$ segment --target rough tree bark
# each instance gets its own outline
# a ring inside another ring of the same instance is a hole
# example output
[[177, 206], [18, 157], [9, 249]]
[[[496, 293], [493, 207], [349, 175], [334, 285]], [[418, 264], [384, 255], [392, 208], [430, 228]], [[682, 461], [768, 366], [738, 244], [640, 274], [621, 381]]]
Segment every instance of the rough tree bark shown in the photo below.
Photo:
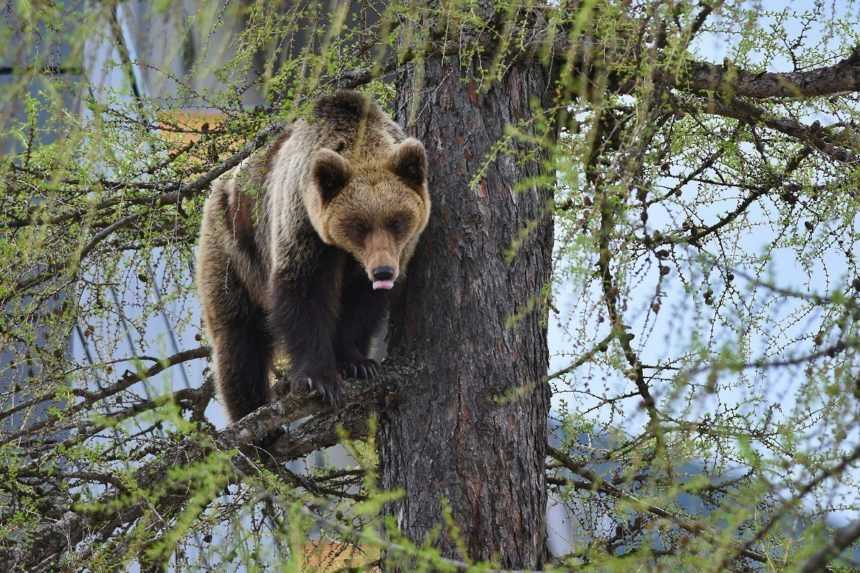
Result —
[[[388, 508], [405, 535], [419, 543], [435, 527], [444, 527], [443, 500], [448, 504], [468, 555], [461, 555], [449, 531], [444, 531], [436, 544], [446, 556], [460, 559], [493, 560], [505, 567], [540, 568], [545, 556], [545, 491], [544, 464], [549, 394], [544, 381], [548, 363], [544, 296], [550, 280], [552, 240], [549, 190], [533, 184], [521, 190], [522, 182], [541, 173], [543, 156], [537, 148], [527, 160], [504, 152], [490, 162], [474, 189], [468, 183], [481, 171], [493, 145], [503, 139], [508, 125], [522, 125], [532, 133], [530, 104], [549, 109], [548, 77], [540, 65], [516, 64], [486, 93], [479, 93], [476, 82], [463, 81], [469, 71], [460, 69], [455, 58], [429, 57], [424, 64], [424, 90], [414, 90], [414, 67], [399, 77], [397, 120], [426, 145], [430, 167], [429, 183], [434, 203], [431, 220], [411, 267], [400, 304], [393, 308], [389, 355], [413, 358], [424, 370], [401, 386], [398, 405], [383, 412], [380, 441], [383, 486], [403, 489], [406, 495]], [[506, 260], [506, 253], [517, 238], [523, 239], [512, 260]]]

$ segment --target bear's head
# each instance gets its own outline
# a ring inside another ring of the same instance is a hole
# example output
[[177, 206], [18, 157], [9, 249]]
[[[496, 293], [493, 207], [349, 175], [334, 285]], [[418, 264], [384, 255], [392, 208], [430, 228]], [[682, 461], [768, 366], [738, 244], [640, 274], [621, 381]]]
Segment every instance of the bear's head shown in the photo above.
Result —
[[363, 267], [374, 290], [393, 288], [429, 219], [431, 205], [427, 187], [427, 162], [425, 150], [421, 142], [413, 138], [408, 138], [391, 147], [386, 157], [361, 160], [352, 163], [335, 151], [328, 149], [319, 149], [312, 158], [311, 179], [317, 207], [315, 226], [322, 240], [351, 254]]

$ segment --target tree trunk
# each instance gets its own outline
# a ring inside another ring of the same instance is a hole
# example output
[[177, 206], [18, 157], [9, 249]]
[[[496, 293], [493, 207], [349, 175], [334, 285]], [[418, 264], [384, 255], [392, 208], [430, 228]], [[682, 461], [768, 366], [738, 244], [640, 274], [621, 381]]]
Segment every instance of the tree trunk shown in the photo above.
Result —
[[[398, 85], [397, 120], [426, 144], [430, 168], [429, 184], [433, 207], [430, 223], [424, 234], [399, 303], [393, 309], [389, 356], [409, 356], [425, 369], [400, 389], [400, 402], [386, 412], [381, 424], [380, 445], [383, 487], [403, 489], [405, 495], [387, 508], [404, 534], [420, 544], [435, 527], [444, 530], [435, 544], [446, 556], [459, 559], [492, 560], [505, 567], [540, 567], [544, 560], [546, 499], [544, 464], [549, 395], [545, 377], [548, 365], [545, 300], [550, 281], [552, 244], [551, 191], [537, 183], [523, 185], [524, 180], [542, 175], [544, 155], [538, 147], [515, 143], [516, 158], [505, 150], [484, 168], [492, 148], [513, 124], [532, 134], [530, 103], [548, 110], [548, 75], [540, 66], [516, 63], [488, 93], [478, 93], [477, 82], [466, 82], [455, 58], [428, 57], [425, 63], [425, 89], [414, 91], [414, 69], [405, 73]], [[447, 502], [466, 555], [462, 554], [442, 515]], [[509, 251], [517, 241], [522, 241], [512, 258]], [[473, 188], [468, 184], [479, 173], [483, 173]]]

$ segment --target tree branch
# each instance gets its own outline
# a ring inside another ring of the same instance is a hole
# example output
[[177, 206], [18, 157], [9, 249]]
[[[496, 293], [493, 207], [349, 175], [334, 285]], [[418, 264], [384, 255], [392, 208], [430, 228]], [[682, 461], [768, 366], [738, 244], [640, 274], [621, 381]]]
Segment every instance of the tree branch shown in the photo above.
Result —
[[860, 538], [860, 520], [858, 520], [838, 530], [832, 541], [808, 560], [801, 570], [802, 573], [814, 573], [824, 570], [828, 563], [853, 543]]
[[[205, 357], [210, 354], [210, 348], [202, 346], [197, 348], [183, 351], [166, 358], [142, 372], [134, 372], [127, 370], [117, 383], [96, 392], [78, 391], [73, 392], [76, 396], [83, 397], [82, 401], [54, 415], [46, 415], [42, 420], [9, 435], [0, 437], [0, 446], [11, 443], [18, 439], [51, 426], [60, 415], [65, 418], [83, 411], [94, 403], [127, 389], [137, 383], [152, 377], [173, 366], [191, 360]], [[15, 410], [0, 412], [0, 419], [7, 416]]]
[[760, 99], [781, 98], [807, 98], [836, 95], [842, 93], [860, 91], [860, 47], [856, 47], [850, 55], [834, 65], [800, 72], [773, 72], [755, 73], [729, 65], [717, 65], [706, 62], [692, 61], [685, 76], [673, 78], [665, 74], [660, 78], [679, 89], [699, 92], [706, 91], [716, 91], [738, 96]]
[[851, 453], [844, 456], [836, 466], [823, 470], [814, 478], [807, 483], [791, 498], [784, 502], [781, 509], [773, 513], [765, 524], [749, 539], [744, 543], [736, 554], [725, 556], [717, 570], [735, 560], [744, 551], [748, 550], [754, 545], [764, 539], [767, 534], [787, 513], [791, 509], [795, 507], [820, 484], [826, 480], [840, 475], [853, 464], [860, 459], [860, 446], [857, 446]]
[[[205, 432], [179, 440], [160, 457], [135, 472], [133, 482], [144, 485], [168, 483], [168, 473], [176, 468], [200, 462], [213, 451], [239, 450], [231, 459], [236, 472], [232, 482], [241, 481], [241, 476], [256, 473], [255, 461], [262, 454], [281, 463], [339, 443], [342, 429], [352, 438], [366, 437], [368, 419], [376, 412], [386, 408], [395, 398], [399, 382], [415, 376], [419, 370], [409, 362], [386, 363], [380, 378], [370, 381], [346, 380], [344, 405], [335, 412], [315, 394], [300, 396], [289, 395], [265, 406], [218, 432]], [[28, 541], [0, 547], [0, 561], [28, 571], [51, 570], [65, 554], [84, 541], [107, 539], [118, 526], [129, 526], [153, 509], [157, 510], [161, 523], [169, 523], [168, 517], [177, 514], [194, 492], [180, 485], [160, 497], [152, 508], [149, 498], [129, 503], [124, 498], [126, 492], [111, 490], [91, 506], [105, 508], [102, 512], [68, 508], [57, 521], [44, 523], [28, 537]], [[278, 386], [282, 388], [288, 386], [283, 380]]]
[[[697, 60], [688, 60], [680, 70], [655, 69], [654, 81], [665, 87], [693, 93], [718, 92], [727, 96], [760, 99], [823, 97], [860, 91], [860, 45], [846, 57], [833, 65], [803, 71], [787, 72], [754, 72], [737, 67], [729, 63], [721, 65]], [[590, 37], [586, 40], [580, 38], [573, 44], [567, 36], [555, 31], [555, 41], [550, 44], [557, 64], [578, 69], [590, 66], [607, 67], [619, 64], [618, 60], [629, 56], [623, 53], [617, 53], [605, 40], [603, 45], [589, 45], [602, 40]], [[536, 34], [524, 55], [529, 56], [546, 49], [548, 41], [545, 34]], [[692, 25], [690, 38], [696, 33], [711, 11], [704, 10]], [[592, 60], [588, 62], [582, 60], [582, 54], [587, 52]], [[575, 54], [581, 61], [570, 62], [570, 56]], [[658, 58], [665, 59], [661, 53]]]
[[796, 139], [841, 163], [856, 164], [860, 163], [860, 157], [855, 153], [835, 143], [831, 130], [816, 123], [810, 126], [805, 125], [793, 119], [775, 116], [763, 109], [737, 99], [733, 99], [728, 102], [724, 102], [717, 99], [712, 99], [702, 103], [702, 111], [736, 119], [754, 125], [762, 125]]
[[[548, 445], [548, 455], [560, 463], [567, 469], [588, 481], [594, 489], [631, 503], [635, 507], [639, 508], [659, 517], [670, 520], [686, 531], [695, 535], [699, 535], [712, 542], [719, 543], [719, 536], [700, 523], [641, 500], [633, 495], [604, 480], [598, 475], [586, 468], [584, 463], [578, 463], [563, 452]], [[768, 557], [747, 547], [739, 549], [739, 554], [750, 559], [763, 563], [768, 562]]]

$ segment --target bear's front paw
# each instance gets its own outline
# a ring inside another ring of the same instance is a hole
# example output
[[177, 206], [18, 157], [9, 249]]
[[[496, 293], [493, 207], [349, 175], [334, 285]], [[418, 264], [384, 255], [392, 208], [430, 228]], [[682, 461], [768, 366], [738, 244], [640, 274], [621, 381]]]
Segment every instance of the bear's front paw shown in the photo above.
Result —
[[358, 359], [339, 365], [339, 370], [343, 377], [366, 380], [374, 378], [379, 375], [379, 366], [378, 362], [372, 359]]
[[321, 398], [333, 406], [338, 407], [343, 404], [344, 397], [343, 390], [339, 375], [334, 371], [331, 372], [325, 371], [323, 372], [300, 373], [295, 376], [292, 385], [293, 392], [302, 393], [315, 390], [319, 393]]

